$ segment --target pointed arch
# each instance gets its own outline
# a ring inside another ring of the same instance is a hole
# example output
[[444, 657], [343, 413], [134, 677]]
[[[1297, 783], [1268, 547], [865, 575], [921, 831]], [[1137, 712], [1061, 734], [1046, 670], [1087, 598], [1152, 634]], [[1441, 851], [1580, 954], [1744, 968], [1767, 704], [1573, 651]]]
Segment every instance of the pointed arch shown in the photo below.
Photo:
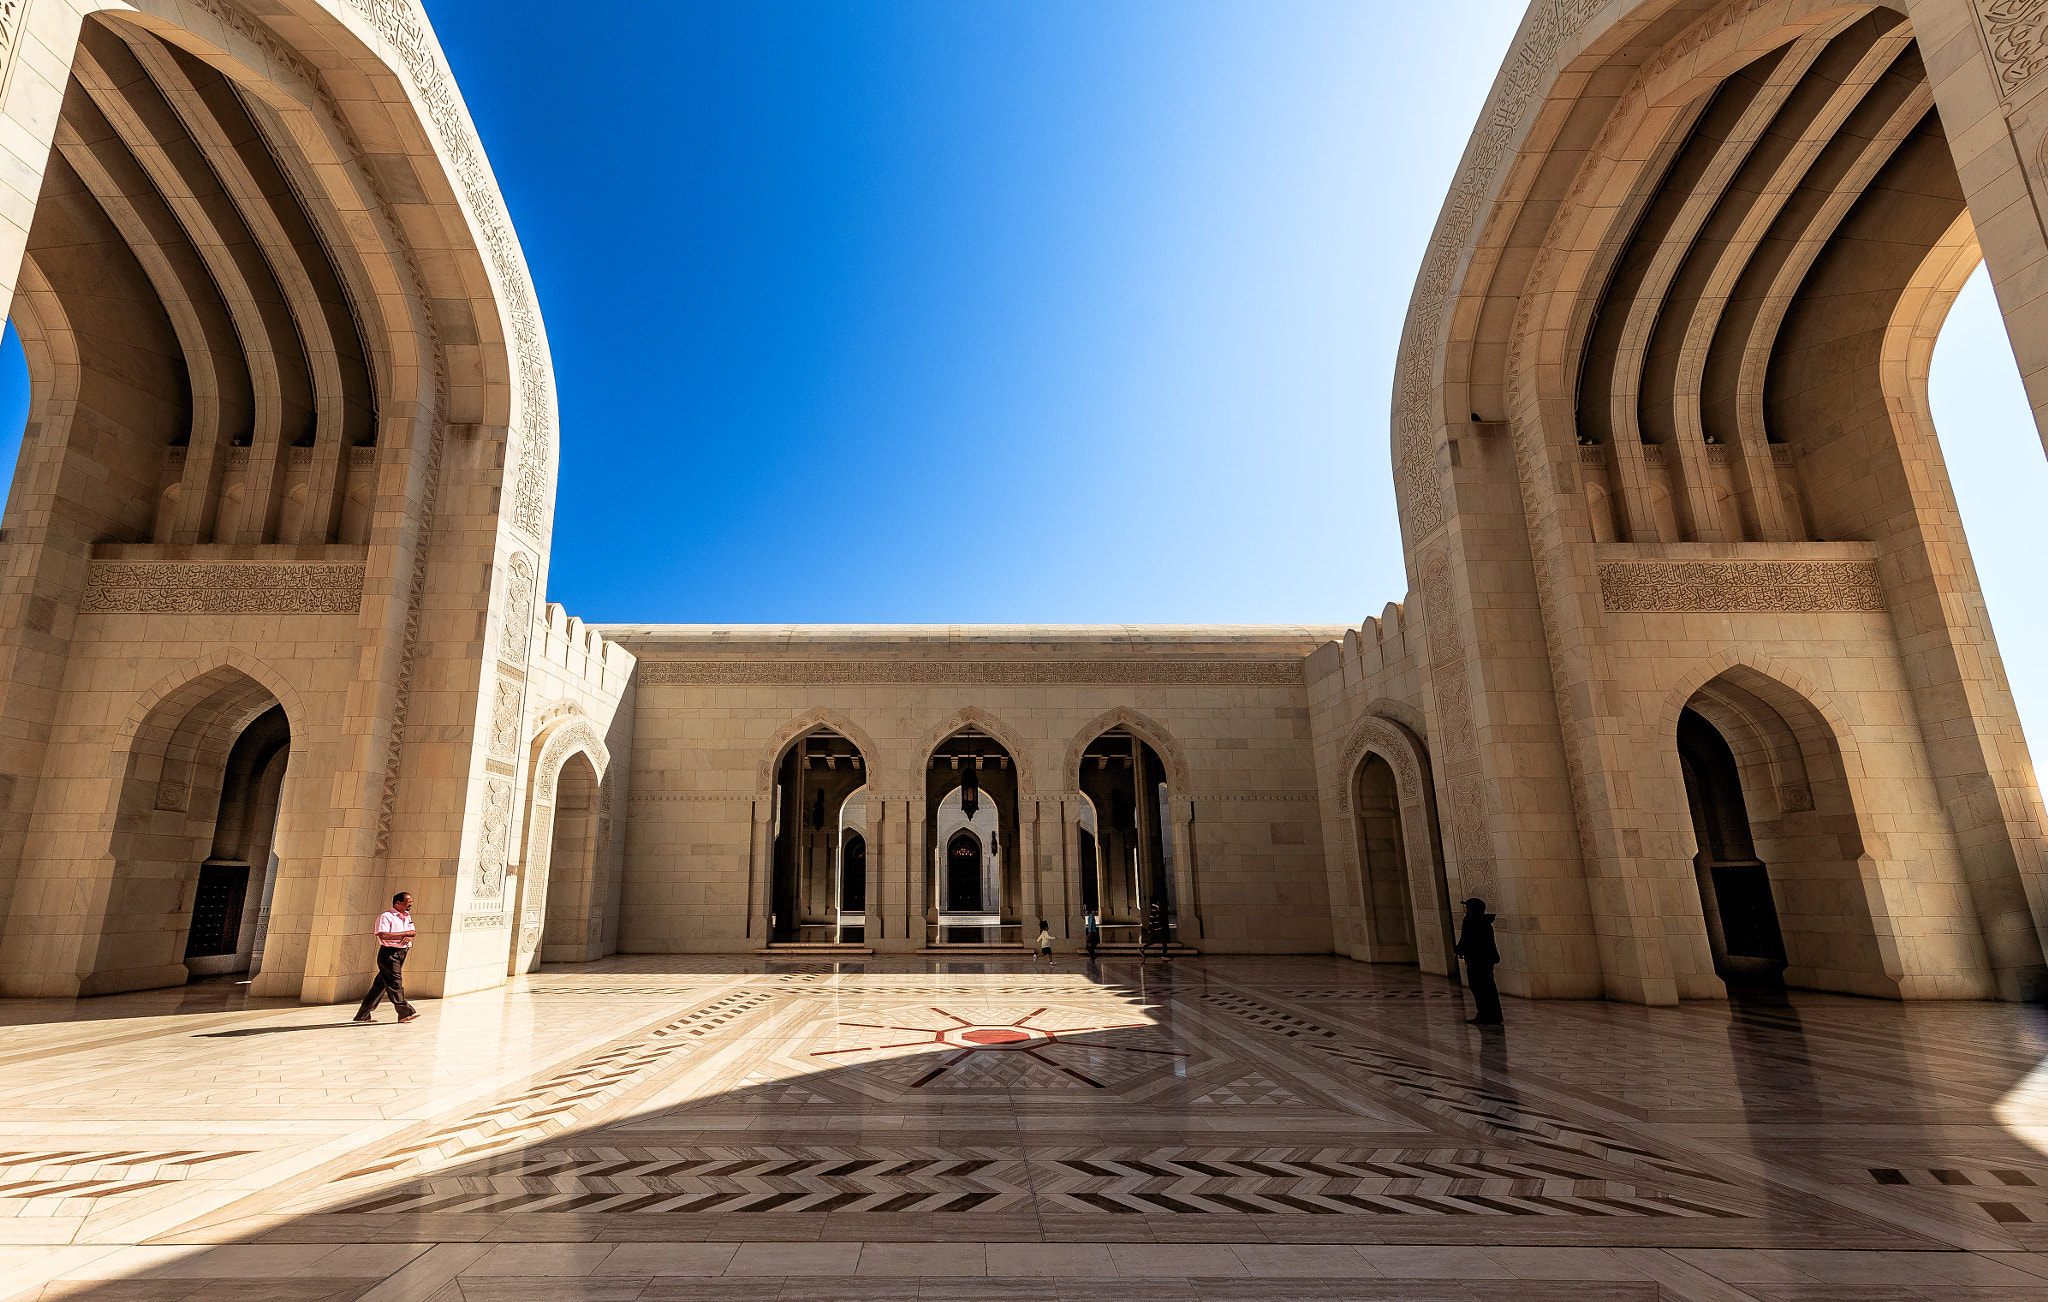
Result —
[[823, 729], [831, 730], [851, 741], [859, 751], [869, 775], [869, 785], [874, 785], [879, 753], [868, 733], [841, 711], [827, 707], [815, 707], [791, 720], [778, 729], [762, 753], [758, 763], [755, 798], [771, 800], [777, 763], [789, 746], [808, 734]]
[[920, 739], [916, 753], [921, 763], [927, 763], [937, 747], [956, 733], [971, 727], [997, 740], [1008, 753], [1016, 770], [1020, 800], [1036, 795], [1033, 766], [1024, 741], [1015, 729], [987, 711], [975, 706], [966, 706], [927, 730]]
[[1122, 727], [1150, 745], [1166, 766], [1170, 785], [1177, 795], [1184, 798], [1189, 796], [1189, 771], [1183, 748], [1170, 732], [1155, 720], [1129, 707], [1119, 706], [1096, 717], [1074, 734], [1067, 747], [1061, 774], [1066, 789], [1078, 792], [1080, 764], [1087, 746], [1104, 733]]

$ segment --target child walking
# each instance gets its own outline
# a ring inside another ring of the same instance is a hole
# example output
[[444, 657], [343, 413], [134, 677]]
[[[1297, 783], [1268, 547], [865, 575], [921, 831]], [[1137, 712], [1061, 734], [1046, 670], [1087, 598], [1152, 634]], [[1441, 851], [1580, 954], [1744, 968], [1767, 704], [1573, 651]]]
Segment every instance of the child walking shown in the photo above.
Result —
[[1047, 920], [1041, 919], [1039, 932], [1035, 943], [1034, 967], [1042, 957], [1050, 966], [1054, 962], [1052, 947], [1053, 939]]

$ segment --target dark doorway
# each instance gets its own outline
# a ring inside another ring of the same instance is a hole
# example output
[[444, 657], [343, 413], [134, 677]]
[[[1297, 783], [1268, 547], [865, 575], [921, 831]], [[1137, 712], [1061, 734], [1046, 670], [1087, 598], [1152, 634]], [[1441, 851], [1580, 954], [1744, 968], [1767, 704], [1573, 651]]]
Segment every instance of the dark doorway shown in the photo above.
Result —
[[831, 730], [819, 729], [794, 742], [778, 763], [773, 832], [775, 856], [769, 899], [771, 942], [830, 942], [839, 936], [833, 859], [840, 832], [840, 813], [848, 797], [866, 783], [864, 758], [855, 743]]
[[982, 890], [982, 848], [979, 841], [970, 833], [962, 832], [955, 835], [949, 843], [947, 853], [947, 911], [975, 913], [983, 911]]
[[1737, 762], [1725, 738], [1705, 717], [1688, 708], [1680, 713], [1678, 744], [1689, 807], [1698, 846], [1695, 870], [1716, 971], [1726, 981], [1752, 984], [1781, 982], [1786, 956], [1767, 866], [1757, 858]]
[[274, 706], [249, 723], [232, 746], [224, 770], [210, 854], [199, 866], [193, 893], [184, 964], [192, 976], [209, 976], [252, 971], [259, 967], [275, 875], [271, 850], [291, 741], [288, 721], [282, 706]]
[[842, 853], [841, 911], [851, 913], [864, 913], [866, 880], [865, 843], [862, 834], [849, 832], [846, 836]]
[[1092, 867], [1093, 891], [1084, 877], [1083, 900], [1094, 899], [1103, 927], [1117, 939], [1135, 939], [1154, 902], [1161, 906], [1171, 931], [1176, 924], [1177, 907], [1169, 843], [1168, 795], [1164, 765], [1150, 745], [1120, 728], [1098, 736], [1084, 750], [1078, 775], [1081, 790], [1099, 816], [1093, 865], [1083, 862], [1084, 874]]

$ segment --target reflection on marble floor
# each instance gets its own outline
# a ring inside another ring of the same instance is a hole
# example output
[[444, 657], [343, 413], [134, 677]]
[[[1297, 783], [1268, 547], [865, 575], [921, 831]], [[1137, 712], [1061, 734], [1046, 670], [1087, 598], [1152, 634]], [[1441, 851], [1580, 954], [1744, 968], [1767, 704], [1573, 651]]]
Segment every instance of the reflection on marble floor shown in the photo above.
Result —
[[95, 1000], [1, 1003], [0, 1297], [150, 1301], [175, 1298], [571, 1299], [742, 1298], [1359, 1298], [2014, 1299], [2047, 1302], [2048, 1135], [2048, 1029], [2037, 1010], [1985, 1004], [1906, 1004], [1794, 993], [1672, 1008], [1511, 1000], [1505, 1033], [1473, 1030], [1456, 986], [1412, 971], [1317, 958], [1182, 959], [1171, 963], [880, 960], [837, 965], [675, 956], [547, 969], [516, 987], [430, 1004], [417, 1024], [354, 1027], [346, 1009], [251, 1001], [233, 981]]

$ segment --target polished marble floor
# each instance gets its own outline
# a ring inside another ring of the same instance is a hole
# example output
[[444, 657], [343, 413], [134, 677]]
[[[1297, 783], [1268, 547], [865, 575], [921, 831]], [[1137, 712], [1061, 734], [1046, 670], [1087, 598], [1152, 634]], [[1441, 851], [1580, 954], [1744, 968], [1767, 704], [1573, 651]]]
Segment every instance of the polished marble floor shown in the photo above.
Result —
[[664, 956], [555, 967], [504, 990], [426, 1004], [417, 1023], [352, 1026], [349, 1010], [253, 1000], [235, 979], [100, 1000], [0, 1002], [0, 1299], [371, 1299], [376, 1302], [620, 1299], [1416, 1299], [1916, 1302], [1953, 1299], [2048, 1302], [2048, 1021], [2038, 1009], [1978, 1004], [1902, 1004], [1792, 992], [1674, 1008], [1510, 1000], [1505, 1031], [1474, 1030], [1457, 986], [1413, 971], [1318, 958], [947, 962], [905, 959], [836, 964]]

